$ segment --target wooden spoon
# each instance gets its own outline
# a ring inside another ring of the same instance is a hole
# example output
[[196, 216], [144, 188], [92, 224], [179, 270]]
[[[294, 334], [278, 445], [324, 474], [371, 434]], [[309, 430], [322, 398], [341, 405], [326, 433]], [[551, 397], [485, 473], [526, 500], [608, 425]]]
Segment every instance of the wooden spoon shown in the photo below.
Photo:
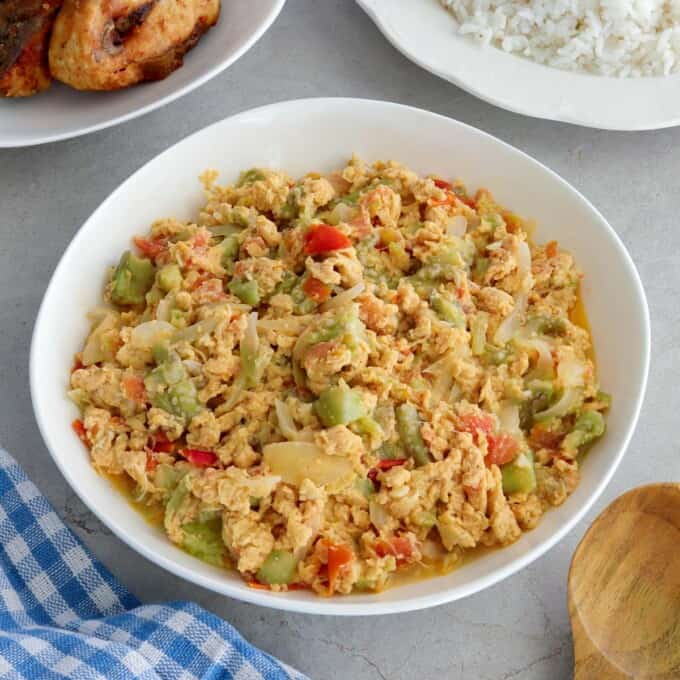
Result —
[[680, 676], [680, 483], [647, 485], [630, 491], [613, 502], [596, 520], [582, 539], [572, 559], [568, 583], [568, 601], [574, 644], [575, 669], [574, 680], [621, 680], [625, 678], [652, 680], [678, 680]]

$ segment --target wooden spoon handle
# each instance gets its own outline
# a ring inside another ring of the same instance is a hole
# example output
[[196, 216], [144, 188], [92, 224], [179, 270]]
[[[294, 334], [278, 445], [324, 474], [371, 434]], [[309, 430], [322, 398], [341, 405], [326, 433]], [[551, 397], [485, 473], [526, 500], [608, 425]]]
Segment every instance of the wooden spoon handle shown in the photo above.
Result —
[[572, 621], [572, 626], [574, 637], [574, 673], [573, 680], [630, 680], [631, 676], [622, 672], [615, 666], [596, 648], [592, 644], [588, 636], [584, 634], [580, 621]]

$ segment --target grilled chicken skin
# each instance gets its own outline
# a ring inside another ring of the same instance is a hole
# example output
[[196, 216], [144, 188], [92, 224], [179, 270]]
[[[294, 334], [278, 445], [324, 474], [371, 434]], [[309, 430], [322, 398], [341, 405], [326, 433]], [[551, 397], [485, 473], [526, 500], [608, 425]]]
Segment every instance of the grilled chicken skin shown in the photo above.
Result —
[[220, 0], [66, 0], [54, 26], [49, 53], [49, 64], [52, 75], [57, 79], [79, 90], [116, 90], [144, 81], [163, 79], [183, 64], [183, 57], [219, 18]]
[[9, 97], [23, 97], [30, 96], [47, 88], [51, 82], [48, 66], [48, 43], [55, 15], [61, 4], [61, 0], [0, 0], [0, 96]]

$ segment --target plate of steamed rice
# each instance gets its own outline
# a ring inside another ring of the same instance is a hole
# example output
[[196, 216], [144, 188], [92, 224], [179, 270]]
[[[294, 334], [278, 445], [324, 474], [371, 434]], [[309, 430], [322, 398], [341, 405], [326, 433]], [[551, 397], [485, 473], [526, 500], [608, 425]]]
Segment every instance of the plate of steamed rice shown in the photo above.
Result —
[[391, 43], [409, 59], [434, 74], [495, 105], [525, 115], [610, 130], [642, 130], [668, 127], [680, 124], [680, 2], [674, 0], [388, 0], [357, 0]]

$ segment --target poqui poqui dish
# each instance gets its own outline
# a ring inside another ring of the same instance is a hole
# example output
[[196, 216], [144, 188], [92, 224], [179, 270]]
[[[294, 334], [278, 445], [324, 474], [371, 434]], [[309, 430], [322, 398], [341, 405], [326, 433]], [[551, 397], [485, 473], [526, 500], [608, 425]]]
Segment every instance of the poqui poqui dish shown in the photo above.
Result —
[[562, 504], [578, 484], [581, 455], [605, 429], [603, 416], [610, 399], [598, 389], [589, 332], [573, 321], [581, 275], [571, 255], [552, 242], [532, 246], [526, 222], [499, 206], [485, 189], [470, 197], [461, 183], [420, 176], [394, 162], [365, 163], [354, 157], [344, 169], [325, 176], [313, 172], [295, 182], [286, 173], [257, 167], [242, 173], [236, 185], [220, 187], [212, 170], [203, 175], [208, 201], [194, 224], [166, 218], [152, 224], [150, 235], [133, 239], [139, 254], [124, 252], [103, 293], [107, 305], [91, 313], [92, 329], [72, 373], [70, 395], [83, 412], [74, 424], [98, 471], [126, 479], [135, 486], [136, 503], [157, 510], [169, 539], [207, 563], [235, 567], [249, 584], [278, 591], [304, 586], [324, 595], [384, 589], [396, 573], [430, 567], [429, 573], [447, 572], [478, 546], [506, 546], [536, 525], [547, 508]]

